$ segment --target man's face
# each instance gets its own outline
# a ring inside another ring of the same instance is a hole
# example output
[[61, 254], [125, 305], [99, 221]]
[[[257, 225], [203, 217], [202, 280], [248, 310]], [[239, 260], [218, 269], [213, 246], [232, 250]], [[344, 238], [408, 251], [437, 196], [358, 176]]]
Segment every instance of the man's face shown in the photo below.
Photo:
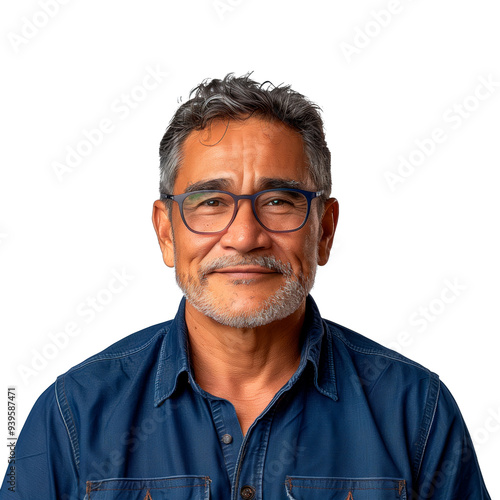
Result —
[[[175, 264], [177, 281], [187, 298], [187, 307], [192, 307], [222, 324], [242, 328], [256, 327], [287, 317], [305, 304], [305, 299], [313, 284], [317, 265], [326, 263], [331, 242], [321, 244], [323, 229], [318, 211], [319, 200], [314, 199], [308, 221], [300, 230], [288, 233], [272, 233], [263, 228], [254, 217], [250, 200], [241, 200], [236, 218], [230, 226], [220, 233], [205, 235], [194, 234], [182, 222], [178, 205], [174, 203], [172, 216], [173, 258], [164, 256], [167, 265]], [[184, 193], [188, 189], [221, 189], [237, 194], [251, 194], [268, 188], [292, 186], [313, 192], [317, 188], [312, 183], [306, 167], [307, 161], [301, 136], [296, 132], [279, 123], [251, 118], [245, 121], [215, 122], [206, 130], [192, 132], [184, 143], [182, 163], [174, 185], [174, 194]], [[325, 244], [329, 247], [325, 256]]]

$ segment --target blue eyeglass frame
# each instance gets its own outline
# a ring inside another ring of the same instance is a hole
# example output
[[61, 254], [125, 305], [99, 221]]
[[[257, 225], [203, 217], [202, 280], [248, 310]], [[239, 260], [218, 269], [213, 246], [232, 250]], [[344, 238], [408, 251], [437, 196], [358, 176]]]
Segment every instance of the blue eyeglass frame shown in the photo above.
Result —
[[[269, 232], [278, 233], [286, 233], [300, 230], [306, 223], [310, 213], [311, 203], [313, 199], [322, 195], [325, 191], [309, 191], [293, 188], [276, 188], [274, 189], [267, 189], [256, 193], [252, 195], [236, 195], [230, 192], [222, 190], [206, 190], [192, 191], [177, 195], [160, 193], [160, 200], [170, 200], [174, 201], [179, 205], [181, 217], [186, 227], [195, 234], [206, 235], [218, 234], [224, 231], [233, 223], [239, 209], [239, 200], [247, 199], [251, 201], [252, 209], [254, 216], [261, 226]], [[275, 192], [282, 191], [295, 192], [304, 195], [308, 203], [307, 210], [303, 223], [295, 229], [287, 230], [272, 230], [265, 226], [258, 216], [255, 207], [255, 200], [261, 195], [268, 192]], [[226, 194], [233, 198], [234, 202], [234, 212], [228, 224], [222, 230], [210, 232], [197, 231], [191, 228], [187, 223], [184, 217], [183, 204], [185, 199], [190, 195], [201, 193], [221, 193]]]

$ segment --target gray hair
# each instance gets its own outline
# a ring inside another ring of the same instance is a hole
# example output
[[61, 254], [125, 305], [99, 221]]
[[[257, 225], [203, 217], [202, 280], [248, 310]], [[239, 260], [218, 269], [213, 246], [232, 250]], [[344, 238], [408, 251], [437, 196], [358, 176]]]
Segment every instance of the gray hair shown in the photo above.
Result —
[[160, 158], [160, 192], [171, 194], [182, 159], [182, 148], [185, 140], [192, 131], [204, 129], [217, 119], [236, 120], [245, 120], [252, 116], [281, 122], [301, 133], [308, 162], [309, 172], [317, 190], [324, 190], [323, 201], [331, 195], [331, 155], [326, 143], [322, 119], [319, 112], [320, 108], [289, 86], [275, 86], [269, 81], [260, 84], [250, 79], [251, 72], [239, 78], [230, 73], [223, 79], [205, 80], [190, 92], [190, 99], [179, 107], [169, 124], [161, 141], [159, 150]]

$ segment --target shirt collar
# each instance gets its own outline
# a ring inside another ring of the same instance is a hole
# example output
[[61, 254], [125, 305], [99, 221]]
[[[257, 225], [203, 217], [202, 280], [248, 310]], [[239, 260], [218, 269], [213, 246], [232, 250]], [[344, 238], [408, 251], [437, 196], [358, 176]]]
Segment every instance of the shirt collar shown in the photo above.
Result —
[[304, 322], [303, 331], [305, 337], [301, 354], [301, 362], [296, 374], [300, 374], [301, 368], [308, 362], [314, 367], [314, 383], [317, 390], [335, 401], [338, 399], [334, 360], [333, 343], [330, 338], [328, 327], [321, 317], [319, 310], [313, 298], [309, 294], [306, 304], [306, 317]]
[[[334, 400], [338, 399], [337, 392], [332, 343], [328, 340], [328, 328], [322, 319], [318, 309], [312, 297], [308, 295], [306, 305], [306, 316], [303, 328], [304, 337], [301, 354], [301, 361], [298, 369], [289, 382], [290, 386], [301, 375], [308, 363], [314, 367], [314, 384], [318, 391]], [[175, 317], [167, 327], [158, 358], [158, 366], [156, 374], [154, 403], [157, 407], [166, 399], [170, 397], [180, 383], [181, 374], [186, 373], [191, 378], [188, 344], [188, 338], [185, 320], [185, 298], [183, 298]]]
[[184, 372], [190, 373], [190, 367], [188, 350], [187, 331], [185, 320], [185, 298], [183, 298], [176, 315], [170, 324], [166, 328], [158, 359], [158, 365], [155, 382], [155, 393], [154, 402], [155, 406], [159, 406], [163, 401], [172, 395], [177, 386], [180, 375]]

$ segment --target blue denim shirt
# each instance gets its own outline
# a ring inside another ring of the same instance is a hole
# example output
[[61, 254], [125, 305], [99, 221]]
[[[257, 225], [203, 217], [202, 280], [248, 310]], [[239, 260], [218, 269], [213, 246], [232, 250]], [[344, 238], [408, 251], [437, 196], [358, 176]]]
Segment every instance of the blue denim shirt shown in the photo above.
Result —
[[302, 336], [300, 367], [243, 436], [233, 405], [228, 401], [208, 394], [198, 386], [190, 367], [183, 301], [174, 320], [150, 327], [127, 337], [60, 376], [38, 400], [23, 427], [16, 450], [15, 492], [9, 491], [9, 475], [3, 483], [0, 498], [22, 500], [76, 499], [97, 500], [235, 500], [239, 499], [290, 500], [489, 499], [467, 430], [453, 397], [433, 372], [338, 324], [322, 319], [310, 296]]

